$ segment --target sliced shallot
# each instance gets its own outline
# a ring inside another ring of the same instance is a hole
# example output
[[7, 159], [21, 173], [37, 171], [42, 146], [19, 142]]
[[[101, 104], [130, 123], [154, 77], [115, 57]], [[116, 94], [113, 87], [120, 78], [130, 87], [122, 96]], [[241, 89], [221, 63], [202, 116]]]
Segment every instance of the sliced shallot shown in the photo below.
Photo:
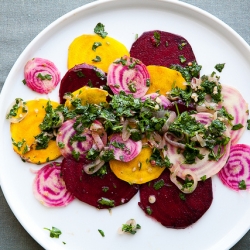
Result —
[[152, 100], [154, 100], [159, 104], [165, 108], [163, 109], [166, 109], [173, 104], [163, 95], [161, 95], [157, 93], [150, 93], [152, 94], [148, 94], [142, 97], [141, 100], [144, 101], [149, 98]]
[[65, 183], [61, 176], [61, 167], [60, 163], [56, 162], [51, 163], [46, 165], [36, 172], [36, 176], [34, 181], [33, 184], [33, 192], [36, 199], [42, 204], [47, 207], [62, 207], [67, 205], [74, 200], [74, 196], [68, 191], [67, 190]]
[[[170, 175], [170, 180], [184, 193], [191, 193], [196, 189], [198, 182], [197, 175], [196, 177], [195, 173], [188, 169], [182, 170], [181, 170], [179, 165], [177, 165], [173, 168], [173, 171]], [[188, 187], [184, 187], [177, 179], [177, 175], [183, 179], [184, 181], [187, 176], [193, 180], [193, 182], [192, 186]], [[181, 173], [178, 172], [182, 171], [181, 172]]]
[[84, 169], [85, 173], [90, 174], [92, 174], [96, 172], [103, 166], [105, 162], [102, 159], [101, 161], [99, 157], [98, 159], [97, 159], [94, 161], [88, 164], [84, 164], [83, 167], [83, 171]]

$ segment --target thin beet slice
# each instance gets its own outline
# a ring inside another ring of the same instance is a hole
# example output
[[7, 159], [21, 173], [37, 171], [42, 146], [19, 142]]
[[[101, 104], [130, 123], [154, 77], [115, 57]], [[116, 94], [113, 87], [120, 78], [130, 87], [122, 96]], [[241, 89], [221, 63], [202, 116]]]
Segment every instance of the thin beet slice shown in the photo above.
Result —
[[62, 104], [65, 103], [65, 99], [63, 97], [65, 93], [69, 92], [73, 92], [84, 86], [87, 86], [99, 88], [102, 86], [106, 85], [106, 77], [105, 73], [101, 70], [91, 65], [85, 64], [86, 63], [77, 65], [68, 71], [64, 76], [61, 81], [59, 92], [60, 103]]
[[[92, 206], [99, 208], [99, 209], [115, 207], [126, 203], [137, 193], [139, 189], [139, 185], [131, 185], [128, 183], [117, 178], [110, 169], [111, 168], [107, 167], [107, 174], [103, 175], [102, 177], [94, 175], [90, 175], [86, 174], [83, 170], [83, 164], [70, 159], [65, 158], [62, 162], [62, 176], [65, 182], [68, 191], [72, 193], [76, 198]], [[105, 205], [106, 201], [108, 205]]]
[[191, 46], [186, 39], [178, 35], [163, 31], [155, 30], [153, 31], [144, 32], [132, 45], [130, 52], [131, 57], [137, 58], [143, 62], [146, 66], [151, 65], [155, 65], [169, 67], [173, 64], [178, 64], [184, 67], [190, 62], [196, 61], [196, 59]]
[[[211, 204], [213, 199], [212, 187], [212, 183], [211, 178], [204, 181], [199, 182], [197, 188], [193, 193], [189, 194], [184, 194], [171, 182], [170, 177], [170, 171], [166, 169], [158, 179], [151, 181], [150, 186], [148, 183], [141, 185], [140, 190], [140, 200], [139, 205], [144, 212], [158, 221], [164, 226], [170, 228], [182, 229], [187, 227], [194, 223], [207, 211]], [[161, 183], [159, 182], [164, 182], [164, 185], [160, 189], [156, 190], [156, 183]], [[157, 199], [152, 205], [149, 201], [149, 196], [153, 196]]]

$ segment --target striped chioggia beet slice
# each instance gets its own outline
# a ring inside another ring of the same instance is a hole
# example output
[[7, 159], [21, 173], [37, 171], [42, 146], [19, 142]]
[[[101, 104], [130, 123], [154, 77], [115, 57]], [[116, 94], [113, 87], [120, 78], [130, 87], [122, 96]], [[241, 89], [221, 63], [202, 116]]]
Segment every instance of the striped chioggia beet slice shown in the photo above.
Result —
[[198, 183], [197, 187], [193, 193], [188, 194], [184, 194], [180, 191], [178, 187], [174, 185], [170, 179], [170, 172], [167, 168], [161, 175], [161, 176], [154, 180], [150, 182], [151, 186], [147, 183], [141, 185], [140, 190], [140, 202], [138, 203], [141, 209], [149, 216], [155, 219], [160, 222], [164, 226], [170, 228], [181, 229], [185, 228], [191, 225], [201, 218], [205, 212], [209, 209], [213, 199], [212, 184], [211, 178], [204, 181]]
[[49, 164], [48, 164], [43, 167], [39, 170], [35, 172], [36, 176], [33, 183], [33, 192], [36, 199], [43, 205], [47, 207], [62, 207], [67, 205], [74, 200], [74, 196], [66, 189], [65, 183], [61, 176], [61, 163], [54, 162]]
[[65, 103], [64, 95], [69, 92], [71, 93], [83, 87], [84, 86], [99, 88], [103, 86], [106, 86], [106, 77], [105, 72], [104, 72], [100, 69], [91, 65], [84, 63], [85, 64], [80, 64], [68, 70], [68, 71], [64, 76], [61, 81], [59, 92], [60, 103], [62, 104]]
[[26, 63], [24, 70], [24, 76], [26, 85], [31, 89], [36, 92], [43, 94], [47, 94], [54, 90], [59, 83], [60, 81], [60, 73], [54, 63], [46, 59], [40, 58], [33, 58]]
[[134, 141], [131, 139], [127, 139], [129, 140], [125, 141], [122, 139], [122, 135], [118, 134], [114, 134], [110, 137], [109, 142], [109, 148], [114, 150], [114, 155], [115, 159], [120, 161], [127, 162], [131, 161], [132, 160], [141, 152], [142, 146], [142, 142], [140, 141]]
[[223, 102], [221, 106], [224, 106], [228, 113], [234, 116], [234, 120], [231, 121], [233, 126], [234, 125], [240, 124], [244, 126], [243, 127], [237, 130], [231, 130], [230, 132], [231, 144], [234, 145], [239, 141], [246, 128], [247, 124], [248, 114], [248, 105], [241, 94], [238, 90], [230, 86], [222, 84], [222, 88]]
[[250, 189], [250, 147], [249, 145], [241, 144], [238, 144], [231, 146], [229, 159], [228, 160], [226, 164], [220, 171], [218, 175], [223, 184], [230, 188], [235, 190]]
[[106, 173], [102, 176], [86, 174], [83, 170], [83, 163], [74, 161], [70, 159], [64, 158], [62, 162], [62, 178], [64, 179], [67, 189], [79, 200], [97, 208], [102, 209], [116, 207], [123, 204], [127, 203], [131, 199], [132, 199], [139, 189], [139, 185], [132, 185], [116, 177], [107, 165], [106, 169]]
[[134, 98], [139, 98], [145, 95], [150, 85], [150, 79], [149, 73], [145, 65], [138, 59], [126, 56], [121, 57], [123, 58], [117, 60], [110, 65], [108, 70], [107, 79], [107, 83], [110, 88], [114, 94], [119, 94], [120, 91], [124, 91], [127, 94], [132, 94]]
[[163, 31], [155, 30], [144, 32], [132, 45], [130, 52], [130, 56], [138, 59], [142, 61], [146, 66], [151, 65], [155, 65], [169, 67], [174, 64], [178, 64], [184, 67], [190, 62], [196, 61], [196, 59], [191, 46], [186, 39], [178, 35]]
[[76, 160], [80, 160], [83, 155], [84, 157], [84, 153], [91, 149], [94, 144], [94, 140], [92, 136], [92, 132], [88, 129], [86, 128], [79, 136], [78, 134], [78, 139], [74, 140], [73, 139], [77, 132], [74, 128], [75, 119], [65, 121], [60, 128], [59, 128], [56, 140], [59, 147], [62, 155], [66, 158], [73, 158]]
[[[208, 178], [218, 173], [223, 167], [226, 163], [229, 156], [230, 150], [231, 145], [230, 142], [224, 147], [221, 158], [217, 161], [211, 160], [208, 159], [208, 155], [209, 151], [206, 149], [201, 147], [200, 150], [200, 154], [204, 155], [204, 159], [197, 159], [197, 160], [195, 164], [185, 164], [183, 163], [185, 160], [183, 155], [178, 153], [179, 149], [175, 146], [171, 145], [170, 143], [166, 142], [167, 148], [167, 150], [163, 152], [168, 156], [168, 157], [173, 165], [173, 170], [176, 166], [180, 166], [180, 169], [176, 176], [182, 177], [182, 172], [187, 169], [191, 170], [196, 176], [199, 181], [202, 177], [206, 176], [206, 178]], [[194, 114], [195, 119], [205, 125], [206, 124], [210, 125], [212, 121], [212, 115], [209, 113], [199, 113], [195, 115]], [[230, 137], [230, 133], [228, 129], [224, 132], [225, 137]]]

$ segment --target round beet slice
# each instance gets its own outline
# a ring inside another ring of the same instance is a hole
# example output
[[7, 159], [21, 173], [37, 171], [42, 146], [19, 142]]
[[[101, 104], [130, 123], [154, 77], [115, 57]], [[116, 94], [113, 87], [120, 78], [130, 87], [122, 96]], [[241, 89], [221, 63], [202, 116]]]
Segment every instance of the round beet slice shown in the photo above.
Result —
[[151, 65], [155, 65], [169, 67], [173, 64], [178, 64], [184, 67], [190, 62], [196, 61], [196, 59], [191, 46], [186, 39], [178, 35], [163, 31], [155, 30], [153, 31], [144, 32], [132, 45], [130, 52], [131, 57], [137, 58], [143, 62], [146, 66]]
[[100, 88], [100, 87], [105, 85], [106, 87], [106, 76], [104, 72], [102, 70], [90, 65], [83, 63], [85, 64], [81, 64], [77, 65], [69, 70], [67, 72], [64, 76], [61, 81], [59, 92], [60, 103], [63, 104], [65, 103], [65, 99], [62, 97], [66, 94], [64, 93], [73, 92], [82, 87], [85, 86]]
[[[170, 172], [167, 168], [158, 179], [151, 181], [150, 186], [148, 183], [141, 185], [140, 192], [140, 200], [139, 205], [144, 212], [158, 221], [164, 226], [169, 228], [182, 229], [187, 227], [194, 223], [207, 211], [211, 204], [213, 199], [212, 187], [212, 183], [211, 178], [204, 181], [200, 181], [197, 187], [193, 193], [189, 194], [184, 194], [171, 182], [170, 177]], [[150, 203], [148, 199], [155, 200], [155, 203]]]
[[139, 185], [132, 185], [117, 178], [110, 169], [111, 168], [107, 167], [107, 174], [102, 175], [104, 176], [90, 175], [86, 174], [83, 170], [83, 163], [77, 162], [73, 160], [64, 158], [62, 162], [62, 176], [65, 182], [68, 191], [72, 193], [76, 198], [88, 204], [101, 209], [106, 208], [110, 208], [118, 206], [126, 203], [137, 193], [139, 189]]

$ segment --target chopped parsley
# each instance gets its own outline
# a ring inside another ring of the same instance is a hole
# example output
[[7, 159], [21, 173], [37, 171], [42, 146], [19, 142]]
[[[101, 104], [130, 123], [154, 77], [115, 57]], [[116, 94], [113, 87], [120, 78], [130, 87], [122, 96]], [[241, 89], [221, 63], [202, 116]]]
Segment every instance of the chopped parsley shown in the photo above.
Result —
[[186, 199], [186, 197], [184, 193], [179, 193], [179, 196], [181, 200], [185, 201]]
[[49, 141], [50, 141], [53, 136], [54, 135], [49, 134], [45, 132], [41, 132], [41, 133], [35, 136], [34, 139], [35, 137], [36, 147], [35, 146], [36, 150], [46, 149], [48, 146]]
[[183, 78], [187, 81], [185, 82], [191, 82], [192, 78], [194, 77], [198, 77], [201, 70], [202, 66], [197, 64], [194, 60], [192, 63], [187, 65], [188, 66], [183, 67], [179, 65], [174, 65], [173, 63], [170, 68], [178, 71], [182, 74]]
[[86, 158], [90, 160], [94, 160], [99, 156], [100, 152], [97, 150], [93, 148], [92, 148], [87, 152], [86, 157]]
[[204, 176], [203, 176], [199, 179], [204, 182], [207, 178], [205, 174]]
[[250, 120], [248, 118], [247, 123], [247, 130], [250, 130]]
[[61, 142], [58, 142], [59, 149], [60, 147], [61, 149], [65, 147], [65, 144]]
[[80, 157], [80, 152], [78, 152], [74, 150], [73, 149], [72, 154], [73, 158], [78, 161]]
[[152, 165], [156, 165], [160, 167], [167, 167], [167, 168], [171, 167], [171, 164], [169, 158], [166, 156], [164, 159], [161, 155], [161, 153], [159, 149], [155, 148], [154, 147], [150, 158], [150, 162]]
[[52, 78], [53, 77], [49, 74], [43, 75], [40, 73], [37, 75], [37, 79], [38, 78], [42, 80], [51, 80]]
[[186, 58], [182, 55], [180, 55], [179, 58], [180, 62], [182, 63], [186, 62]]
[[76, 71], [77, 76], [80, 78], [85, 77], [85, 76], [81, 70], [77, 70], [79, 71]]
[[159, 46], [161, 41], [160, 40], [161, 37], [159, 32], [155, 31], [153, 36], [152, 39], [151, 39], [154, 46], [157, 47]]
[[102, 23], [98, 23], [95, 27], [94, 29], [94, 33], [95, 33], [103, 38], [104, 38], [109, 34], [105, 31], [105, 27]]
[[106, 237], [105, 236], [104, 232], [100, 229], [98, 229], [98, 231], [102, 237]]
[[91, 60], [94, 62], [101, 62], [101, 57], [97, 55], [94, 59]]
[[246, 185], [245, 180], [241, 180], [238, 185], [239, 189], [242, 190], [246, 190]]
[[157, 190], [161, 189], [164, 185], [165, 184], [163, 179], [159, 179], [161, 180], [156, 181], [153, 186], [155, 190]]
[[123, 224], [122, 227], [122, 231], [126, 233], [128, 233], [134, 235], [137, 231], [137, 229], [141, 229], [141, 226], [139, 224], [133, 225], [132, 222], [129, 224]]
[[179, 44], [178, 45], [178, 49], [181, 50], [187, 45], [187, 42], [183, 41]]
[[146, 208], [146, 212], [149, 216], [150, 215], [152, 214], [152, 210], [148, 205]]
[[95, 51], [96, 51], [96, 49], [100, 46], [102, 46], [102, 43], [100, 42], [94, 42], [92, 46], [92, 50]]
[[109, 189], [109, 187], [104, 186], [103, 188], [102, 186], [102, 190], [103, 192], [107, 192]]
[[234, 125], [231, 129], [232, 130], [238, 130], [244, 127], [243, 125], [239, 123], [239, 124]]
[[50, 231], [50, 237], [53, 238], [60, 238], [58, 237], [62, 234], [61, 230], [57, 229], [59, 228], [53, 227], [51, 228], [53, 229], [43, 228], [46, 230]]
[[114, 207], [115, 206], [114, 201], [115, 200], [111, 200], [103, 197], [99, 199], [98, 202], [99, 204], [111, 207]]
[[215, 69], [220, 72], [222, 72], [223, 68], [224, 70], [225, 63], [221, 63], [223, 64], [217, 64], [215, 65]]
[[27, 113], [27, 109], [25, 105], [27, 103], [23, 102], [24, 101], [20, 98], [16, 98], [15, 101], [14, 105], [12, 107], [6, 117], [6, 119], [9, 119], [13, 117], [16, 117], [18, 113], [19, 108], [22, 107], [22, 113]]

